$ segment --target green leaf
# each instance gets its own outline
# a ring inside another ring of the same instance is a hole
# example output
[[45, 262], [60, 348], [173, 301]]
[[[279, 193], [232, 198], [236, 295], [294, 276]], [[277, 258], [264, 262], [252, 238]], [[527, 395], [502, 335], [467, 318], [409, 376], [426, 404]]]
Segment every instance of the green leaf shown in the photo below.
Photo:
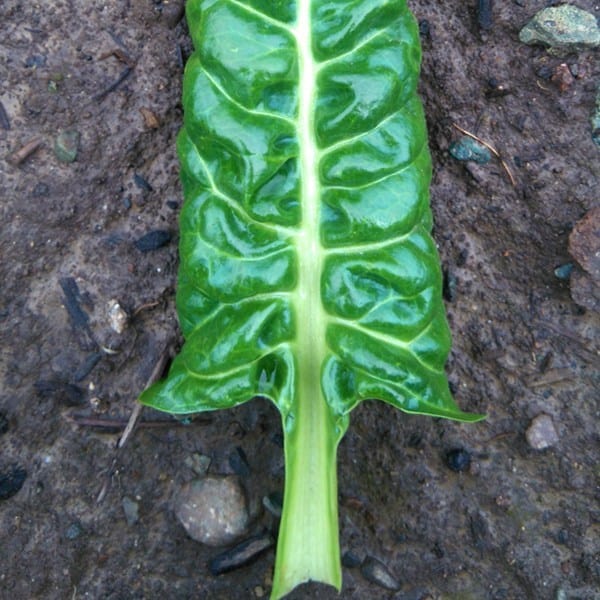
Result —
[[380, 399], [406, 412], [467, 421], [478, 421], [482, 416], [460, 412], [451, 397], [443, 368], [451, 345], [441, 297], [441, 273], [436, 249], [429, 233], [432, 222], [427, 199], [431, 170], [423, 111], [416, 93], [420, 56], [416, 24], [404, 0], [188, 0], [187, 17], [195, 49], [186, 67], [183, 93], [184, 125], [177, 141], [185, 199], [180, 224], [180, 266], [177, 306], [186, 343], [173, 363], [168, 378], [142, 393], [141, 402], [172, 413], [192, 413], [235, 406], [259, 395], [271, 399], [281, 412], [285, 439], [286, 483], [272, 598], [279, 598], [309, 578], [341, 587], [337, 521], [336, 448], [347, 427], [349, 411], [363, 399]]

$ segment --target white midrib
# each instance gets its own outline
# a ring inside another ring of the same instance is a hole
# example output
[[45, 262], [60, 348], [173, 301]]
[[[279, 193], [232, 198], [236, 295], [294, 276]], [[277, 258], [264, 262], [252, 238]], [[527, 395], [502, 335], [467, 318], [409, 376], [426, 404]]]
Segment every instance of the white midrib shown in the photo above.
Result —
[[[313, 319], [318, 315], [323, 315], [320, 299], [320, 278], [322, 255], [319, 237], [319, 217], [320, 189], [318, 164], [319, 156], [314, 131], [314, 111], [316, 92], [317, 65], [312, 54], [311, 43], [312, 39], [310, 13], [311, 0], [298, 0], [298, 20], [294, 30], [298, 53], [299, 84], [298, 93], [298, 132], [302, 217], [302, 226], [297, 238], [297, 243], [300, 272], [300, 278], [297, 290], [301, 304], [309, 308]], [[319, 330], [314, 327], [310, 328], [318, 334]], [[309, 323], [301, 323], [304, 328]]]
[[311, 11], [311, 0], [298, 0], [298, 19], [293, 32], [296, 38], [299, 74], [298, 93], [298, 119], [299, 167], [302, 215], [302, 223], [296, 239], [299, 279], [295, 294], [297, 321], [299, 366], [304, 372], [300, 373], [300, 391], [318, 396], [313, 398], [298, 398], [302, 404], [311, 404], [311, 413], [318, 409], [314, 404], [321, 403], [320, 382], [320, 370], [325, 348], [324, 334], [325, 328], [325, 314], [321, 301], [321, 280], [323, 253], [320, 241], [320, 203], [319, 154], [314, 133], [314, 114], [316, 98], [316, 81], [318, 68], [312, 52]]
[[296, 317], [296, 334], [297, 380], [292, 408], [293, 418], [285, 422], [286, 477], [284, 507], [279, 537], [272, 598], [280, 598], [301, 582], [311, 579], [328, 583], [339, 588], [341, 584], [337, 522], [337, 491], [333, 419], [321, 389], [321, 369], [326, 352], [325, 331], [327, 318], [321, 300], [321, 279], [324, 255], [320, 240], [320, 210], [319, 155], [314, 132], [314, 115], [318, 66], [312, 54], [311, 35], [311, 0], [297, 0], [297, 25], [291, 30], [296, 39], [299, 69], [297, 131], [299, 147], [299, 169], [301, 192], [302, 224], [294, 240], [297, 253], [298, 269], [298, 284], [292, 295]]

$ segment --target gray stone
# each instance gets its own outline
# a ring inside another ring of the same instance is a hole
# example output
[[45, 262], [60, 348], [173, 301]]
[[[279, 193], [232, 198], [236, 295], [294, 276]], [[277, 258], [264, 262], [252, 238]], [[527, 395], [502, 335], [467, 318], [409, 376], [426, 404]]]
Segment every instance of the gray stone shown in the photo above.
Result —
[[491, 153], [489, 149], [469, 136], [464, 136], [452, 144], [449, 149], [449, 153], [456, 159], [462, 161], [471, 161], [480, 164], [487, 164], [491, 159]]
[[600, 46], [600, 29], [594, 15], [573, 5], [565, 4], [560, 6], [546, 8], [537, 13], [533, 18], [520, 32], [519, 39], [525, 44], [542, 44], [556, 49], [571, 50], [582, 48], [591, 48]]
[[76, 160], [78, 152], [80, 137], [80, 133], [75, 130], [61, 132], [55, 139], [54, 151], [58, 160], [64, 163], [71, 163]]
[[137, 502], [126, 496], [122, 500], [122, 505], [127, 523], [129, 526], [133, 526], [138, 522], [139, 518], [139, 506]]
[[541, 450], [555, 445], [559, 440], [559, 438], [552, 419], [549, 415], [541, 414], [534, 418], [526, 432], [526, 438], [529, 445], [536, 450]]
[[206, 475], [210, 466], [211, 462], [211, 458], [209, 456], [203, 455], [199, 453], [194, 453], [184, 459], [184, 464], [196, 473], [197, 475], [202, 477]]
[[368, 555], [363, 562], [361, 569], [362, 575], [369, 581], [384, 588], [395, 591], [400, 590], [400, 584], [396, 578], [391, 574], [386, 566], [382, 562], [375, 558]]
[[220, 546], [231, 542], [238, 538], [245, 532], [249, 518], [245, 494], [243, 489], [236, 477], [209, 477], [194, 480], [183, 487], [176, 501], [175, 514], [186, 530], [189, 536], [204, 544], [212, 546]]

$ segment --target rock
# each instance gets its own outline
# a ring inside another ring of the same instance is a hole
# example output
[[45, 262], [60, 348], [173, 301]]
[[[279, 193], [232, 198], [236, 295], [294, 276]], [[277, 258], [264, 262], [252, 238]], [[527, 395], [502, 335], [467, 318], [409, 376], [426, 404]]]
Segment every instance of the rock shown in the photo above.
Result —
[[127, 524], [131, 526], [135, 525], [139, 520], [139, 504], [135, 501], [126, 496], [122, 500], [122, 505], [126, 520]]
[[0, 411], [0, 435], [5, 433], [7, 432], [9, 428], [9, 424], [8, 419], [4, 413]]
[[68, 527], [65, 533], [65, 537], [69, 540], [74, 540], [78, 538], [83, 532], [83, 530], [81, 526], [78, 522], [74, 522]]
[[169, 2], [163, 2], [161, 5], [161, 17], [166, 23], [169, 28], [174, 28], [182, 18], [184, 13], [184, 5], [183, 0], [172, 0]]
[[560, 6], [546, 8], [537, 13], [529, 23], [520, 31], [519, 38], [524, 44], [540, 44], [564, 50], [574, 50], [584, 48], [592, 48], [600, 45], [600, 30], [595, 15], [569, 4], [564, 4]]
[[99, 363], [103, 356], [103, 352], [94, 352], [89, 354], [88, 354], [82, 363], [77, 369], [73, 375], [73, 379], [75, 382], [79, 382], [83, 380], [95, 367]]
[[158, 118], [154, 112], [147, 108], [143, 107], [139, 109], [144, 121], [146, 128], [151, 129], [155, 129], [159, 128], [160, 124]]
[[553, 73], [551, 77], [551, 82], [558, 88], [561, 93], [568, 91], [575, 81], [575, 78], [573, 76], [569, 67], [566, 63], [561, 63], [560, 65], [556, 66]]
[[560, 265], [554, 269], [554, 274], [557, 279], [564, 280], [568, 280], [573, 270], [574, 265], [571, 262]]
[[15, 495], [21, 488], [27, 476], [26, 470], [19, 466], [14, 465], [5, 472], [0, 472], [0, 500], [5, 500]]
[[244, 451], [241, 447], [237, 447], [231, 454], [228, 459], [229, 465], [234, 473], [239, 476], [243, 478], [250, 476], [251, 472], [247, 457]]
[[170, 242], [171, 238], [170, 232], [163, 230], [153, 230], [137, 239], [134, 243], [135, 247], [142, 252], [147, 252], [155, 250], [164, 246]]
[[279, 492], [274, 492], [265, 497], [264, 495], [262, 502], [264, 507], [272, 514], [276, 517], [280, 518], [282, 514], [283, 504], [283, 494]]
[[600, 207], [595, 207], [586, 213], [585, 217], [576, 223], [569, 237], [569, 252], [581, 267], [573, 271], [570, 282], [570, 289], [573, 300], [579, 305], [591, 310], [600, 311]]
[[248, 565], [264, 552], [274, 545], [274, 539], [267, 533], [263, 533], [247, 539], [234, 547], [223, 552], [212, 558], [208, 565], [211, 574], [216, 576], [239, 568]]
[[136, 186], [143, 191], [148, 192], [152, 192], [153, 190], [151, 184], [141, 175], [137, 173], [134, 173], [133, 179]]
[[75, 161], [77, 157], [80, 138], [80, 134], [77, 130], [62, 131], [56, 138], [54, 146], [54, 152], [57, 159], [64, 163], [71, 163]]
[[540, 450], [553, 446], [560, 441], [552, 419], [549, 415], [541, 414], [534, 418], [526, 432], [526, 438], [528, 443], [533, 449]]
[[592, 279], [592, 277], [580, 269], [576, 269], [572, 274], [570, 280], [570, 293], [571, 297], [576, 304], [591, 311], [600, 312], [600, 284]]
[[594, 111], [593, 111], [591, 119], [592, 135], [592, 139], [595, 144], [600, 147], [600, 86], [599, 84], [597, 91]]
[[203, 455], [199, 453], [194, 453], [184, 459], [184, 464], [200, 477], [204, 477], [207, 473], [211, 463], [211, 459], [209, 456]]
[[375, 558], [368, 555], [363, 562], [361, 568], [361, 572], [365, 579], [382, 587], [391, 590], [396, 591], [400, 589], [400, 584], [383, 563]]
[[478, 0], [478, 22], [481, 29], [486, 30], [490, 30], [493, 25], [493, 0]]
[[470, 161], [475, 162], [478, 164], [485, 164], [491, 160], [491, 154], [488, 148], [478, 142], [469, 136], [464, 136], [450, 145], [449, 152], [455, 159], [462, 161]]
[[194, 480], [183, 487], [179, 495], [175, 509], [175, 514], [192, 538], [207, 545], [216, 546], [227, 544], [240, 537], [246, 529], [249, 518], [245, 494], [237, 478], [232, 476], [226, 477], [209, 477]]
[[448, 468], [456, 472], [460, 472], [468, 470], [471, 464], [471, 456], [469, 452], [462, 448], [456, 448], [447, 452], [445, 457]]
[[81, 387], [56, 379], [51, 380], [39, 380], [35, 382], [34, 387], [38, 397], [45, 399], [51, 399], [64, 405], [69, 406], [79, 406], [85, 403], [85, 392]]
[[118, 334], [122, 334], [128, 324], [128, 315], [117, 300], [111, 300], [108, 305], [108, 317], [110, 328]]
[[341, 562], [344, 567], [350, 569], [358, 567], [362, 562], [360, 557], [352, 551], [348, 550], [349, 551], [344, 552], [341, 559]]
[[584, 217], [576, 223], [569, 237], [569, 244], [568, 249], [570, 254], [581, 266], [586, 271], [596, 280], [600, 282], [600, 205], [588, 211]]

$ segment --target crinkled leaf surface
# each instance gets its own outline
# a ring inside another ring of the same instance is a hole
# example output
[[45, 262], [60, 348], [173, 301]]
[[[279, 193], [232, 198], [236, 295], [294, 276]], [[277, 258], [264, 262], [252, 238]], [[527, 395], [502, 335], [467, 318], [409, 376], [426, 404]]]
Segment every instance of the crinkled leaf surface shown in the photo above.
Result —
[[[180, 221], [180, 266], [177, 307], [186, 342], [165, 380], [141, 394], [141, 402], [174, 413], [191, 413], [235, 406], [258, 395], [270, 398], [282, 413], [286, 443], [286, 491], [273, 594], [277, 598], [302, 580], [315, 579], [339, 585], [335, 449], [347, 426], [348, 412], [362, 399], [381, 399], [404, 411], [470, 421], [480, 417], [460, 412], [450, 395], [443, 368], [451, 343], [441, 298], [441, 271], [432, 237], [428, 192], [431, 170], [423, 111], [416, 93], [420, 56], [416, 24], [403, 0], [189, 0], [186, 13], [195, 49], [186, 66], [183, 96], [184, 126], [177, 141], [185, 199]], [[300, 530], [325, 529], [326, 542]], [[312, 547], [325, 544], [323, 553]]]

